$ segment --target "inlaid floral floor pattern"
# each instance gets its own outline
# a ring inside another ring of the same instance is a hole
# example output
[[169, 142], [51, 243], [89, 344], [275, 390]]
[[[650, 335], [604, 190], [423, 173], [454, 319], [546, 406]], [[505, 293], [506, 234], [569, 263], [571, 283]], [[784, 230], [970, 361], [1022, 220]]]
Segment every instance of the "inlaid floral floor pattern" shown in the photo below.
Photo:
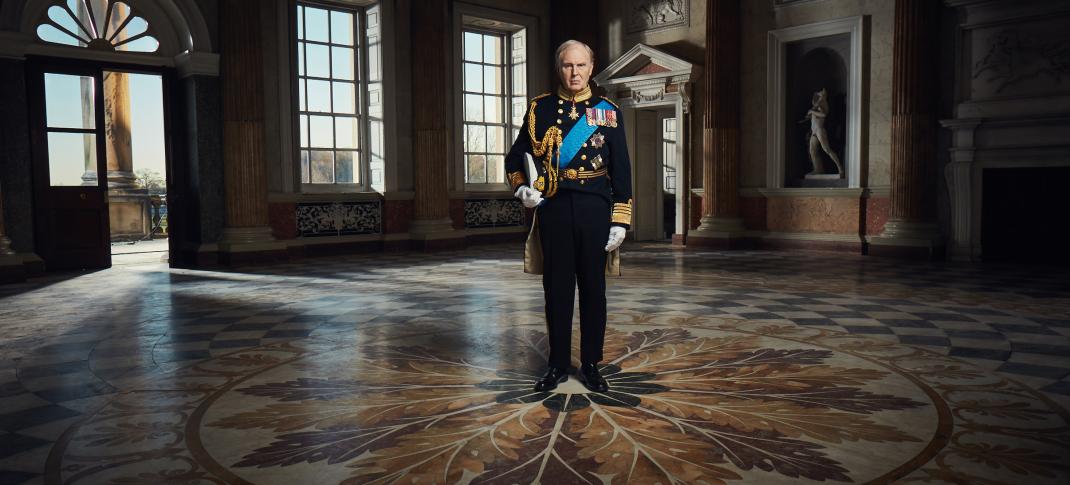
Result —
[[397, 483], [690, 484], [836, 482], [1068, 483], [1070, 439], [1066, 412], [1034, 391], [989, 372], [934, 353], [884, 341], [820, 329], [705, 317], [617, 313], [612, 317], [602, 369], [612, 388], [605, 394], [590, 393], [572, 378], [553, 392], [537, 393], [530, 390], [546, 359], [543, 328], [526, 322], [475, 327], [447, 321], [412, 322], [404, 331], [371, 327], [362, 331], [325, 333], [223, 355], [190, 367], [147, 378], [66, 433], [50, 455], [52, 479], [70, 483]]

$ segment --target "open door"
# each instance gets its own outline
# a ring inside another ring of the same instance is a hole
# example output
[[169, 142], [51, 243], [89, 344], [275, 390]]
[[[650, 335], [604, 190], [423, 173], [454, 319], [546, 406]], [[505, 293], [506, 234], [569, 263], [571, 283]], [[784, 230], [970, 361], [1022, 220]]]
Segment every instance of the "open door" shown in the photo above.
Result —
[[30, 70], [27, 87], [32, 99], [30, 114], [32, 132], [36, 249], [49, 270], [64, 269], [95, 269], [111, 267], [109, 231], [102, 77], [99, 70], [70, 67], [56, 68], [38, 66]]

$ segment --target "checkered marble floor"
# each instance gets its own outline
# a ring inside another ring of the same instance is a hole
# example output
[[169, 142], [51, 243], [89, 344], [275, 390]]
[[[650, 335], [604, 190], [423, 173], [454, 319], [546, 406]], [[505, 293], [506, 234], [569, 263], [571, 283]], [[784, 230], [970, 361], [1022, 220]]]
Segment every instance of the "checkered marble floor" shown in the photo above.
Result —
[[[209, 271], [170, 269], [161, 264], [127, 265], [91, 273], [52, 275], [21, 284], [0, 286], [0, 483], [43, 483], [52, 445], [76, 422], [145, 380], [219, 356], [267, 344], [327, 336], [360, 328], [400, 326], [430, 318], [451, 320], [472, 325], [542, 314], [540, 278], [521, 273], [522, 255], [516, 244], [436, 253], [394, 253], [306, 259], [289, 263]], [[631, 244], [624, 248], [624, 277], [609, 280], [609, 311], [651, 315], [712, 316], [729, 321], [783, 324], [855, 334], [926, 349], [987, 369], [1031, 387], [1062, 407], [1070, 407], [1070, 270], [1057, 267], [910, 262], [831, 253], [756, 251], [687, 251], [661, 244]]]

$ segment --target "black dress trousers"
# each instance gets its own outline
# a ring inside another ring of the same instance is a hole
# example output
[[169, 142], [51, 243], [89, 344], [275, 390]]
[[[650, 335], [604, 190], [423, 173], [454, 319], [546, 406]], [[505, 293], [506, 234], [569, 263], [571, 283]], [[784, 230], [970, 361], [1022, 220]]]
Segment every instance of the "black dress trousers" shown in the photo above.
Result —
[[604, 197], [596, 194], [561, 189], [554, 197], [548, 199], [538, 208], [537, 217], [543, 254], [543, 281], [548, 332], [550, 347], [549, 366], [559, 368], [569, 367], [571, 360], [571, 333], [576, 286], [578, 282], [580, 305], [581, 363], [595, 364], [602, 360], [602, 355], [607, 313], [605, 267], [607, 255], [604, 249], [607, 242], [610, 224], [610, 202]]

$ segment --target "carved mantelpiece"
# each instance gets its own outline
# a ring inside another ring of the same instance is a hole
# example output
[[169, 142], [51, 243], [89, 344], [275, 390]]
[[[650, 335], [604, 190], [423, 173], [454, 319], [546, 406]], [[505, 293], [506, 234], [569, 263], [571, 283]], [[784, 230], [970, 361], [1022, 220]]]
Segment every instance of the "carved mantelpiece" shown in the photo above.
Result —
[[979, 0], [944, 0], [947, 5], [958, 8], [960, 22], [956, 49], [957, 65], [955, 75], [956, 97], [959, 101], [954, 110], [954, 118], [942, 120], [941, 125], [953, 132], [950, 160], [943, 170], [950, 201], [949, 257], [958, 260], [978, 260], [983, 254], [981, 237], [985, 170], [996, 168], [1029, 168], [1070, 166], [1070, 146], [1066, 142], [1070, 127], [1070, 76], [1066, 67], [1070, 62], [1070, 39], [1065, 28], [1070, 19], [1070, 4], [1057, 0], [1031, 0], [1016, 2], [991, 2]]

